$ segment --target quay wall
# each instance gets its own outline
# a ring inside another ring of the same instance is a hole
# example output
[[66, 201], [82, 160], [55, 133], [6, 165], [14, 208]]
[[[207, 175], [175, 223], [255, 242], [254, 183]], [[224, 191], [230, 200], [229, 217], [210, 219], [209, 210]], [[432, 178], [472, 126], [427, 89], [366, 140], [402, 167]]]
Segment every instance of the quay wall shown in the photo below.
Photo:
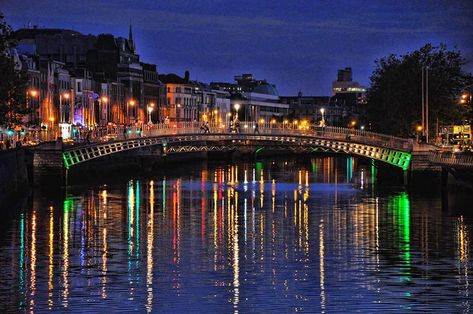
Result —
[[28, 153], [23, 147], [5, 151], [0, 151], [0, 203], [5, 201], [13, 196], [18, 192], [24, 190], [28, 187], [29, 183], [28, 169], [29, 159]]

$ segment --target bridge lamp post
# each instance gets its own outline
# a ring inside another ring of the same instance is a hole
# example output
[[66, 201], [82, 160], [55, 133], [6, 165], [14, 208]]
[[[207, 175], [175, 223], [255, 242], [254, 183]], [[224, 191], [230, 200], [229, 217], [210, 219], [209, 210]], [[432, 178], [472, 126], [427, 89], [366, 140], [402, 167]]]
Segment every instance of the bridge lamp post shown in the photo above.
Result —
[[320, 124], [321, 127], [325, 127], [325, 119], [324, 115], [325, 111], [325, 108], [321, 108], [320, 110], [322, 118], [321, 119], [321, 124], [320, 122], [321, 126]]
[[153, 110], [154, 104], [155, 103], [150, 103], [147, 108], [148, 114], [148, 124], [152, 124], [151, 115]]
[[106, 112], [105, 120], [105, 123], [108, 123], [108, 116], [109, 112], [108, 108], [102, 108], [102, 105], [107, 106], [108, 106], [108, 100], [109, 100], [107, 96], [101, 96], [99, 100], [99, 107], [102, 113], [104, 109], [108, 109], [104, 111]]
[[219, 125], [218, 124], [218, 111], [216, 108], [213, 112], [214, 114], [215, 122], [215, 126]]
[[175, 108], [175, 112], [176, 122], [179, 122], [180, 121], [181, 113], [181, 104], [176, 104]]
[[228, 120], [231, 119], [232, 113], [230, 112], [228, 112], [225, 117], [225, 124], [228, 125]]
[[234, 108], [236, 112], [236, 119], [238, 119], [238, 112], [240, 108], [240, 104], [236, 103], [234, 106]]
[[423, 129], [421, 125], [417, 125], [416, 128], [416, 137], [418, 143], [419, 141], [419, 136], [421, 133]]
[[32, 98], [36, 98], [39, 95], [37, 90], [33, 89], [26, 92], [26, 106], [29, 110], [30, 106], [32, 108], [30, 117], [29, 122], [35, 124], [36, 122], [36, 113], [34, 103], [32, 102]]
[[262, 126], [263, 127], [264, 127], [265, 119], [263, 118], [262, 117], [259, 121], [259, 122]]
[[135, 104], [135, 101], [133, 100], [129, 100], [127, 104], [127, 116], [128, 124], [132, 123], [131, 122], [130, 112], [129, 107], [131, 106], [132, 108]]
[[283, 122], [283, 129], [286, 127], [289, 122], [286, 118]]
[[64, 99], [68, 99], [70, 98], [70, 94], [68, 93], [60, 93], [59, 98], [59, 108], [60, 112], [59, 117], [60, 118], [59, 121], [60, 123], [65, 122], [65, 120], [63, 116], [63, 110], [62, 101], [64, 97]]

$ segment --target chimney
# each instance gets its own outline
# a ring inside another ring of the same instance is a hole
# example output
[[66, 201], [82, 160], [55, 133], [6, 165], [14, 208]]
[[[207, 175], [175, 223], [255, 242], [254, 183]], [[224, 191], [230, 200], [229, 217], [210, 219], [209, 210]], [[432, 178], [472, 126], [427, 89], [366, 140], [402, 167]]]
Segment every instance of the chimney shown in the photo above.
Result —
[[184, 80], [187, 82], [189, 82], [190, 74], [188, 70], [186, 70], [184, 76]]

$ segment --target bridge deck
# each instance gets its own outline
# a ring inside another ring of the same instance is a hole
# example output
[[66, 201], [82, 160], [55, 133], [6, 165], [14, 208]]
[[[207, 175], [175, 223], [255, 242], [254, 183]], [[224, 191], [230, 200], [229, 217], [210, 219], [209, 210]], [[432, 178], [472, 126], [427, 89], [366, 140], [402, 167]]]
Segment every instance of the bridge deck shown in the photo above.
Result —
[[[171, 151], [176, 152], [222, 150], [222, 144], [216, 145], [206, 145], [192, 146], [192, 143], [201, 142], [213, 143], [218, 142], [226, 142], [225, 149], [234, 149], [240, 145], [247, 145], [251, 143], [272, 143], [281, 147], [296, 147], [311, 151], [319, 149], [358, 155], [379, 160], [407, 170], [409, 166], [413, 141], [365, 131], [332, 127], [308, 128], [304, 129], [270, 125], [270, 127], [258, 128], [259, 132], [255, 132], [254, 123], [241, 123], [241, 127], [238, 133], [225, 132], [226, 127], [212, 128], [213, 133], [202, 133], [200, 128], [194, 123], [173, 126], [165, 125], [154, 125], [143, 130], [137, 129], [114, 129], [112, 133], [108, 130], [106, 136], [100, 137], [97, 142], [67, 147], [62, 154], [66, 168], [93, 159], [123, 151], [154, 145], [164, 145], [178, 146], [182, 147]], [[114, 140], [102, 141], [113, 137]]]
[[429, 157], [429, 161], [434, 164], [445, 167], [454, 168], [473, 169], [473, 154], [469, 153], [461, 153], [445, 152], [437, 151], [431, 153]]

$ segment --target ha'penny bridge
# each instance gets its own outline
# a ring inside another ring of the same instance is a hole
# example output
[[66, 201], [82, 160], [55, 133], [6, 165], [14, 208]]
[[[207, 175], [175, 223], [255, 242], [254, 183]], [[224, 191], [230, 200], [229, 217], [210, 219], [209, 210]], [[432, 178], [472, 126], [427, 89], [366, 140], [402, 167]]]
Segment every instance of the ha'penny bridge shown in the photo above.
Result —
[[341, 153], [369, 158], [406, 170], [410, 168], [413, 145], [412, 140], [366, 131], [335, 127], [290, 127], [284, 124], [256, 124], [252, 122], [240, 122], [239, 129], [231, 131], [228, 125], [211, 126], [208, 132], [200, 127], [198, 123], [178, 123], [167, 125], [162, 124], [146, 125], [142, 128], [116, 128], [103, 130], [101, 134], [96, 134], [94, 142], [76, 144], [63, 147], [62, 157], [65, 168], [69, 169], [82, 163], [123, 152], [152, 147], [159, 149], [162, 155], [198, 152], [225, 151], [237, 151], [248, 152], [256, 154], [262, 150], [282, 150], [298, 152], [324, 152]]

